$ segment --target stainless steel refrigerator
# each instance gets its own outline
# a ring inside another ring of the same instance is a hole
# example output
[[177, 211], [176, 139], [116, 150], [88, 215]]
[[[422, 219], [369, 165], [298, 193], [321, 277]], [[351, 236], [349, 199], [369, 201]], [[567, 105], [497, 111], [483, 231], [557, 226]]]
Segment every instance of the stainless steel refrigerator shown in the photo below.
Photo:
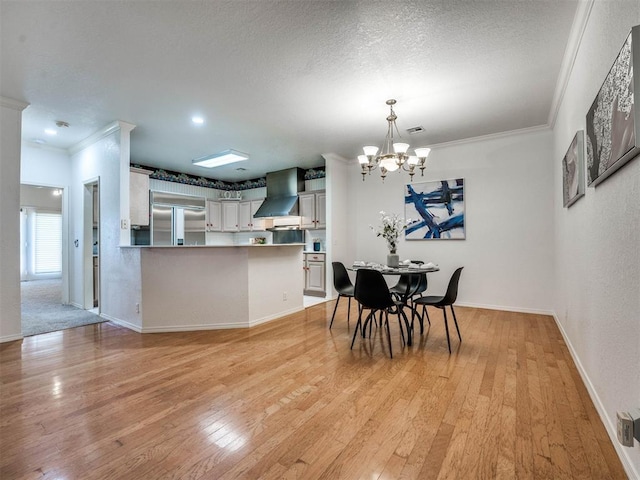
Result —
[[206, 200], [202, 197], [187, 196], [153, 191], [151, 195], [151, 205], [152, 209], [151, 222], [151, 244], [155, 246], [164, 245], [205, 245], [205, 212]]

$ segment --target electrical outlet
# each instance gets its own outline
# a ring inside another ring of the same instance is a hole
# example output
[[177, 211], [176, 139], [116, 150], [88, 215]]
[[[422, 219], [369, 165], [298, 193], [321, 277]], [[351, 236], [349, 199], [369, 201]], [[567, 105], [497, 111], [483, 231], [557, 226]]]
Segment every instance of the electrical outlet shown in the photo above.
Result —
[[136, 313], [140, 313], [140, 304], [138, 303], [135, 304]]
[[633, 440], [634, 422], [632, 416], [627, 412], [617, 412], [617, 438], [621, 445], [628, 447], [633, 447]]
[[287, 301], [287, 292], [285, 292], [287, 291], [283, 292], [283, 301]]
[[128, 219], [121, 219], [121, 229], [125, 230], [129, 228], [129, 223]]

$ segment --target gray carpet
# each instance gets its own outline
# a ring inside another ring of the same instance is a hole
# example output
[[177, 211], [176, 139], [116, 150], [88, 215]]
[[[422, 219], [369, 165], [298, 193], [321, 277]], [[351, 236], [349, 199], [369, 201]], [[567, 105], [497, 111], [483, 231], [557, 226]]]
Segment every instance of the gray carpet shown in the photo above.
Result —
[[94, 313], [61, 303], [61, 279], [39, 280], [21, 282], [22, 326], [23, 336], [29, 336], [81, 326], [106, 321]]

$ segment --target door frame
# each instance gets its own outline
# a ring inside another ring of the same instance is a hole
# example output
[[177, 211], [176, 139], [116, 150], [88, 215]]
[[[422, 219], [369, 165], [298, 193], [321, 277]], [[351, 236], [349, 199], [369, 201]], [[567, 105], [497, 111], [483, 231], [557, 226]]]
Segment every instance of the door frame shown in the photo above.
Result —
[[[35, 182], [21, 182], [22, 185], [37, 187], [46, 187], [61, 190], [62, 204], [62, 235], [61, 244], [62, 248], [61, 271], [62, 289], [61, 304], [70, 304], [70, 282], [69, 259], [69, 188], [64, 186]], [[23, 245], [20, 245], [19, 255], [22, 255], [22, 251]], [[22, 279], [22, 270], [20, 274]]]

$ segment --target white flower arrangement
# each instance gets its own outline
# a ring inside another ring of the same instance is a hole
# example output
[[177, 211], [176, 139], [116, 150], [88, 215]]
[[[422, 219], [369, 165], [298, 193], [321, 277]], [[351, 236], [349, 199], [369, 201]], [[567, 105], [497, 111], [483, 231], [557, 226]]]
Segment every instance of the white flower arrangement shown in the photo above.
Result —
[[386, 240], [388, 249], [391, 254], [396, 254], [398, 239], [402, 231], [406, 229], [406, 222], [396, 214], [387, 214], [383, 211], [380, 212], [381, 218], [381, 225], [377, 228], [370, 225], [370, 227], [378, 237], [382, 237]]

